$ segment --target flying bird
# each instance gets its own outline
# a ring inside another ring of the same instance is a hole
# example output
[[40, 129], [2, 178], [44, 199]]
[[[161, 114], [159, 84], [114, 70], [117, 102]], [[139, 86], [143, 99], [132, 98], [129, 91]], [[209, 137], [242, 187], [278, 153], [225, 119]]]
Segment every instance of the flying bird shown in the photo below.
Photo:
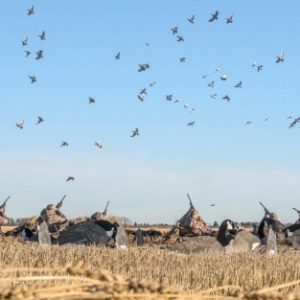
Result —
[[196, 121], [191, 121], [193, 122], [190, 122], [186, 125], [189, 126], [194, 126], [195, 122]]
[[149, 86], [152, 87], [157, 83], [154, 81], [150, 83]]
[[22, 42], [22, 46], [27, 46], [28, 44], [28, 37], [27, 36], [20, 42]]
[[45, 40], [45, 31], [42, 31], [41, 35], [40, 33], [39, 36], [40, 40]]
[[132, 138], [139, 135], [139, 130], [140, 129], [136, 128], [132, 131], [132, 135], [131, 136]]
[[207, 21], [212, 22], [219, 19], [218, 18], [219, 13], [217, 9], [214, 14], [213, 12], [211, 15], [211, 18]]
[[225, 95], [222, 99], [227, 101], [230, 102], [230, 97], [227, 95]]
[[176, 99], [174, 102], [175, 104], [180, 102], [180, 100]]
[[60, 147], [65, 147], [69, 146], [68, 142], [64, 141], [62, 141]]
[[218, 94], [216, 93], [210, 95], [211, 99], [216, 99], [216, 98]]
[[184, 63], [186, 61], [186, 57], [180, 57], [179, 59], [180, 63]]
[[213, 207], [216, 205], [214, 204], [209, 205], [212, 207]]
[[177, 35], [177, 42], [183, 42], [184, 40], [185, 39], [181, 36]]
[[240, 81], [233, 87], [238, 88], [242, 88], [242, 81]]
[[285, 58], [284, 57], [284, 52], [282, 52], [277, 56], [276, 57], [276, 63], [284, 62]]
[[233, 23], [233, 14], [232, 14], [228, 17], [226, 17], [226, 23], [229, 24]]
[[187, 19], [191, 24], [194, 24], [195, 16], [194, 14], [192, 17]]
[[208, 87], [214, 88], [215, 84], [215, 81], [211, 81], [213, 82], [208, 83]]
[[189, 106], [189, 104], [187, 102], [185, 105], [184, 103], [184, 107], [186, 110]]
[[295, 127], [297, 124], [298, 123], [300, 122], [300, 117], [296, 118], [290, 123], [290, 124], [288, 128], [290, 129], [291, 128]]
[[16, 125], [19, 129], [23, 129], [24, 125], [24, 120], [21, 121], [23, 122], [16, 123]]
[[88, 104], [94, 104], [95, 103], [95, 99], [91, 97], [88, 97], [88, 101], [87, 99]]
[[115, 55], [114, 56], [117, 61], [118, 60], [120, 59], [120, 52], [119, 52]]
[[40, 50], [36, 52], [36, 58], [34, 59], [38, 60], [43, 58], [43, 50]]
[[27, 57], [31, 55], [31, 52], [27, 50], [25, 52], [25, 57]]
[[208, 76], [206, 75], [202, 75], [202, 77], [200, 78], [204, 79]]
[[44, 122], [44, 119], [41, 117], [39, 115], [36, 123], [36, 125], [38, 125], [43, 122]]
[[263, 65], [258, 65], [257, 68], [257, 72], [259, 72], [263, 69]]
[[28, 16], [34, 14], [34, 5], [33, 5], [28, 9], [27, 10], [27, 14]]
[[146, 97], [147, 94], [145, 93], [139, 93], [141, 94], [137, 94], [139, 95], [137, 96], [140, 101], [143, 102], [145, 97]]
[[66, 182], [73, 181], [76, 179], [72, 176], [69, 176], [66, 180]]
[[138, 72], [146, 71], [149, 67], [150, 69], [150, 65], [147, 63], [145, 64], [139, 64], [139, 67]]
[[268, 120], [268, 118], [265, 118], [264, 121], [267, 122]]
[[100, 148], [101, 150], [103, 147], [103, 143], [101, 142], [95, 141], [95, 143], [94, 143], [96, 147]]
[[166, 100], [168, 101], [172, 101], [173, 95], [171, 94], [167, 95], [166, 96]]
[[30, 79], [31, 80], [31, 84], [35, 83], [37, 80], [35, 76], [33, 74], [32, 76], [28, 76]]
[[252, 124], [254, 122], [250, 121], [247, 121], [245, 124], [245, 126], [248, 126]]
[[178, 27], [177, 26], [172, 28], [171, 29], [171, 30], [173, 34], [174, 35], [178, 33]]
[[227, 79], [227, 75], [225, 74], [220, 77], [220, 78], [222, 81], [226, 81]]
[[149, 47], [151, 45], [149, 44], [151, 43], [147, 42], [146, 41], [145, 46]]

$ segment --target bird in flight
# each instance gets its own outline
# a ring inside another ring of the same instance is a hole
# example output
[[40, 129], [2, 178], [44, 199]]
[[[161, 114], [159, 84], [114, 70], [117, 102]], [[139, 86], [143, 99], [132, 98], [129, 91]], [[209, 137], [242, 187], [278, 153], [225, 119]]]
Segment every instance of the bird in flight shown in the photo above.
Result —
[[213, 12], [211, 15], [211, 18], [207, 21], [212, 22], [219, 19], [218, 18], [219, 13], [217, 9], [214, 14]]
[[114, 56], [116, 60], [119, 60], [120, 58], [120, 52], [119, 52]]
[[147, 42], [146, 41], [145, 46], [149, 47], [151, 45], [149, 44], [151, 43]]
[[226, 23], [229, 24], [233, 23], [233, 14], [232, 14], [228, 17], [226, 17]]
[[208, 83], [208, 87], [214, 88], [215, 84], [215, 81], [211, 81], [213, 82]]
[[284, 52], [282, 52], [277, 56], [276, 57], [276, 63], [284, 62], [285, 58], [284, 57]]
[[254, 122], [250, 121], [247, 121], [245, 124], [245, 126], [248, 126], [252, 124]]
[[31, 80], [31, 84], [35, 83], [37, 80], [35, 76], [33, 74], [32, 76], [28, 76], [30, 79]]
[[41, 35], [40, 33], [39, 36], [40, 40], [45, 40], [45, 31], [42, 31]]
[[237, 83], [234, 87], [237, 88], [242, 88], [242, 81], [241, 81]]
[[230, 97], [227, 95], [225, 95], [222, 99], [227, 101], [230, 102]]
[[103, 147], [103, 143], [101, 142], [95, 141], [95, 143], [94, 143], [96, 147], [100, 148], [101, 150]]
[[227, 79], [227, 75], [225, 74], [220, 77], [220, 78], [222, 81], [226, 81]]
[[88, 104], [94, 104], [95, 103], [95, 99], [91, 97], [88, 97], [88, 101], [87, 99]]
[[179, 59], [180, 63], [184, 63], [186, 61], [186, 57], [180, 57]]
[[138, 72], [146, 71], [146, 70], [150, 68], [150, 66], [147, 62], [146, 64], [139, 64], [139, 67]]
[[27, 14], [28, 16], [34, 14], [34, 5], [33, 5], [28, 9], [27, 10]]
[[195, 122], [196, 121], [191, 121], [193, 122], [190, 122], [186, 125], [189, 126], [194, 126]]
[[176, 99], [174, 102], [175, 104], [180, 102], [180, 100]]
[[200, 78], [204, 79], [208, 76], [206, 75], [202, 75], [202, 77]]
[[216, 205], [214, 204], [209, 205], [212, 207], [213, 207]]
[[184, 105], [185, 110], [186, 109], [189, 108], [189, 104], [187, 103], [185, 104]]
[[68, 142], [64, 141], [62, 141], [60, 147], [65, 147], [69, 146]]
[[187, 19], [191, 24], [194, 24], [195, 16], [194, 14], [192, 17]]
[[183, 42], [184, 40], [185, 39], [181, 36], [177, 35], [177, 42]]
[[76, 179], [72, 176], [69, 176], [66, 180], [66, 182], [73, 181]]
[[22, 46], [27, 46], [28, 44], [28, 37], [27, 36], [20, 42], [22, 42]]
[[257, 72], [259, 72], [263, 69], [263, 65], [257, 65], [257, 64], [255, 61], [252, 65], [252, 67], [253, 67], [257, 68]]
[[140, 101], [143, 102], [145, 97], [146, 97], [147, 93], [139, 93], [138, 96], [137, 96]]
[[136, 128], [132, 131], [132, 135], [131, 136], [132, 138], [139, 135], [139, 130], [140, 129]]
[[41, 117], [39, 115], [36, 123], [36, 125], [38, 125], [43, 122], [44, 122], [44, 119]]
[[172, 101], [173, 95], [171, 94], [167, 95], [166, 96], [166, 100], [168, 101]]
[[210, 95], [211, 99], [216, 99], [216, 98], [218, 94], [216, 93]]
[[149, 86], [152, 87], [157, 83], [154, 81], [150, 83]]
[[178, 27], [177, 26], [172, 28], [171, 29], [171, 30], [173, 34], [174, 35], [178, 33]]
[[36, 52], [36, 58], [34, 59], [38, 60], [43, 58], [43, 50], [40, 50]]
[[23, 122], [16, 123], [16, 125], [19, 129], [23, 129], [24, 125], [24, 120], [21, 121]]
[[27, 50], [25, 52], [25, 57], [29, 57], [31, 54], [31, 52]]
[[300, 117], [296, 118], [294, 118], [294, 119], [290, 124], [288, 128], [290, 129], [291, 128], [295, 127], [297, 124], [298, 123], [300, 122]]

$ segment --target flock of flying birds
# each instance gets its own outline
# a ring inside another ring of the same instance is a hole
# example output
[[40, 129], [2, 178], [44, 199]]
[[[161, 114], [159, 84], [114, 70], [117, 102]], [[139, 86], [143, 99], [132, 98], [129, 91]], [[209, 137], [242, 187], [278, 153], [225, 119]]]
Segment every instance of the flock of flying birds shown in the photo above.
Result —
[[[178, 43], [184, 42], [184, 36], [179, 33], [178, 25], [171, 28], [172, 35], [176, 37]], [[145, 99], [148, 93], [146, 87], [140, 90], [137, 97], [139, 101], [144, 102]], [[144, 72], [151, 68], [149, 63], [143, 63], [138, 65], [138, 72]], [[289, 128], [295, 127], [300, 121], [300, 117], [295, 118], [289, 115], [288, 118], [291, 122]], [[214, 22], [219, 20], [219, 11], [217, 10], [209, 17], [208, 22]], [[283, 63], [285, 59], [284, 51], [276, 56], [275, 63]], [[40, 60], [44, 58], [43, 56], [44, 52], [41, 48], [35, 52], [35, 60]], [[171, 94], [165, 96], [167, 101], [175, 103], [181, 102]], [[251, 65], [257, 72], [261, 72], [264, 66], [255, 62]], [[134, 128], [130, 137], [133, 138], [140, 135], [139, 128]], [[34, 5], [27, 9], [27, 15], [30, 16], [35, 13], [35, 8]], [[46, 34], [43, 30], [38, 36], [41, 42], [46, 41]], [[233, 24], [233, 13], [226, 18], [226, 24]], [[29, 77], [31, 84], [37, 83], [37, 78], [34, 74], [27, 77]], [[209, 88], [214, 89], [216, 83], [214, 79], [206, 84]], [[27, 35], [22, 41], [22, 46], [27, 48], [29, 39]], [[94, 104], [97, 101], [92, 97], [88, 97], [86, 102], [90, 105]], [[17, 128], [22, 130], [24, 127], [24, 119], [20, 122], [16, 123]], [[186, 19], [190, 24], [194, 24], [196, 16], [194, 15]], [[243, 83], [242, 81], [238, 81], [233, 87], [241, 90]], [[95, 140], [94, 145], [100, 149], [103, 149], [103, 143]], [[37, 117], [36, 126], [44, 122], [44, 118], [40, 116]], [[231, 100], [230, 96], [228, 94], [221, 96], [221, 99], [230, 102]], [[121, 60], [121, 52], [117, 52], [114, 56], [115, 60]], [[66, 141], [62, 141], [59, 147], [68, 147], [69, 143]], [[222, 81], [227, 81], [227, 75], [223, 74], [218, 78]], [[31, 56], [32, 52], [27, 49], [25, 51], [25, 57], [27, 58]], [[219, 96], [216, 92], [209, 95], [211, 99], [215, 99]], [[179, 63], [185, 63], [187, 57], [179, 57]], [[194, 126], [195, 121], [189, 121], [186, 126]], [[67, 178], [66, 182], [74, 180], [76, 179], [71, 176]], [[253, 122], [251, 121], [247, 121], [244, 126], [250, 126]], [[157, 83], [154, 81], [149, 84], [150, 89]], [[189, 109], [189, 104], [188, 103], [184, 104], [184, 109]], [[219, 67], [214, 70], [216, 74], [220, 72]], [[190, 112], [194, 112], [196, 107], [191, 107]], [[201, 79], [206, 79], [207, 75], [203, 75]], [[146, 46], [150, 46], [150, 43], [145, 43]], [[264, 121], [268, 121], [267, 117]]]

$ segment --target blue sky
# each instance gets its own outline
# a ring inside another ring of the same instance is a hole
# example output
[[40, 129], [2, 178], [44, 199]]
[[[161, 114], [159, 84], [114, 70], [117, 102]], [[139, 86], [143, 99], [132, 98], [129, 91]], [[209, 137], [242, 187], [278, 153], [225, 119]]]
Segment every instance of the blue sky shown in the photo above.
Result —
[[[67, 194], [64, 210], [69, 216], [89, 215], [105, 206], [106, 201], [111, 200], [111, 213], [126, 216], [133, 221], [160, 222], [173, 222], [183, 214], [188, 207], [186, 192], [190, 193], [203, 218], [209, 222], [229, 217], [235, 220], [259, 220], [263, 215], [257, 201], [264, 201], [267, 206], [277, 211], [283, 222], [293, 221], [296, 217], [291, 207], [300, 207], [299, 128], [288, 129], [287, 116], [299, 117], [300, 113], [298, 86], [300, 32], [299, 1], [240, 1], [236, 0], [188, 1], [60, 1], [56, 0], [36, 1], [14, 1], [2, 0], [1, 5], [0, 29], [1, 43], [0, 72], [1, 107], [0, 114], [0, 169], [1, 199], [12, 194], [7, 213], [13, 217], [28, 216], [39, 213], [46, 204], [58, 201], [63, 194]], [[44, 49], [44, 59], [36, 61], [33, 56], [25, 58], [25, 48], [33, 52]], [[176, 26], [185, 40], [182, 44], [178, 43], [170, 28]], [[220, 15], [219, 21], [209, 23], [210, 14], [218, 8]], [[137, 99], [137, 95], [145, 86], [148, 92], [143, 104]], [[137, 72], [139, 63], [149, 63], [151, 67], [145, 72]], [[275, 64], [276, 57], [282, 50], [285, 54], [285, 63]], [[166, 94], [172, 94], [181, 101], [176, 104], [165, 100]], [[251, 66], [254, 61], [265, 66], [259, 74]], [[34, 125], [39, 114], [46, 120], [40, 126]], [[95, 140], [102, 140], [104, 147], [100, 150], [93, 145]], [[130, 138], [131, 132], [137, 126], [141, 136]], [[233, 13], [234, 24], [225, 24], [225, 18]], [[27, 16], [26, 11], [34, 3], [35, 15]], [[14, 124], [24, 119], [24, 130], [18, 129]], [[29, 75], [37, 76], [37, 84], [30, 85]], [[29, 39], [27, 48], [21, 46], [21, 41], [27, 35]], [[69, 142], [69, 148], [59, 148], [62, 139]], [[45, 29], [46, 41], [40, 41], [38, 36]], [[76, 178], [75, 182], [65, 183], [65, 179], [71, 175]], [[243, 89], [232, 88], [241, 79], [243, 83]], [[96, 104], [87, 105], [87, 97], [95, 98]], [[230, 104], [220, 98], [227, 94], [231, 96]], [[186, 20], [195, 13], [195, 23], [191, 24]], [[213, 90], [206, 85], [214, 79], [216, 86]], [[229, 79], [224, 82], [218, 77], [226, 73]], [[214, 101], [208, 96], [218, 92], [218, 98]], [[185, 126], [190, 121], [196, 121], [194, 128]], [[120, 51], [121, 59], [116, 61], [113, 56]], [[186, 56], [186, 63], [178, 63], [181, 56]], [[148, 87], [151, 81], [156, 81], [155, 87]], [[252, 121], [251, 126], [245, 127], [245, 121]], [[188, 102], [189, 110], [183, 107]], [[197, 111], [190, 113], [193, 106]]]

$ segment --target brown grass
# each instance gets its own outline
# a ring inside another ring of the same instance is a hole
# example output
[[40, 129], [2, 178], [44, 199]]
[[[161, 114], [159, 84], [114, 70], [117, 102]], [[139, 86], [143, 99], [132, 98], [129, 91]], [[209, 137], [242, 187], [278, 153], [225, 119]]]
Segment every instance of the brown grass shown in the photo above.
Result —
[[[89, 266], [89, 274], [105, 269], [115, 275], [121, 275], [137, 282], [146, 281], [154, 284], [173, 287], [179, 291], [189, 293], [198, 293], [208, 289], [215, 289], [224, 286], [237, 286], [246, 293], [256, 291], [261, 289], [289, 283], [300, 279], [300, 270], [298, 262], [300, 258], [300, 252], [281, 248], [280, 254], [274, 257], [268, 257], [264, 255], [251, 253], [240, 255], [228, 256], [203, 253], [186, 255], [170, 252], [156, 248], [132, 248], [128, 251], [96, 247], [78, 246], [62, 246], [40, 247], [35, 244], [24, 245], [20, 244], [2, 243], [0, 251], [0, 276], [9, 280], [19, 277], [56, 275], [63, 276], [70, 274], [62, 267], [79, 261], [84, 266]], [[290, 291], [299, 292], [298, 284], [291, 286], [284, 286], [283, 290], [286, 293]], [[60, 277], [57, 286], [71, 284], [60, 280], [64, 277]], [[56, 279], [51, 277], [52, 283]], [[79, 283], [72, 280], [72, 284]], [[37, 278], [33, 278], [35, 282]]]

